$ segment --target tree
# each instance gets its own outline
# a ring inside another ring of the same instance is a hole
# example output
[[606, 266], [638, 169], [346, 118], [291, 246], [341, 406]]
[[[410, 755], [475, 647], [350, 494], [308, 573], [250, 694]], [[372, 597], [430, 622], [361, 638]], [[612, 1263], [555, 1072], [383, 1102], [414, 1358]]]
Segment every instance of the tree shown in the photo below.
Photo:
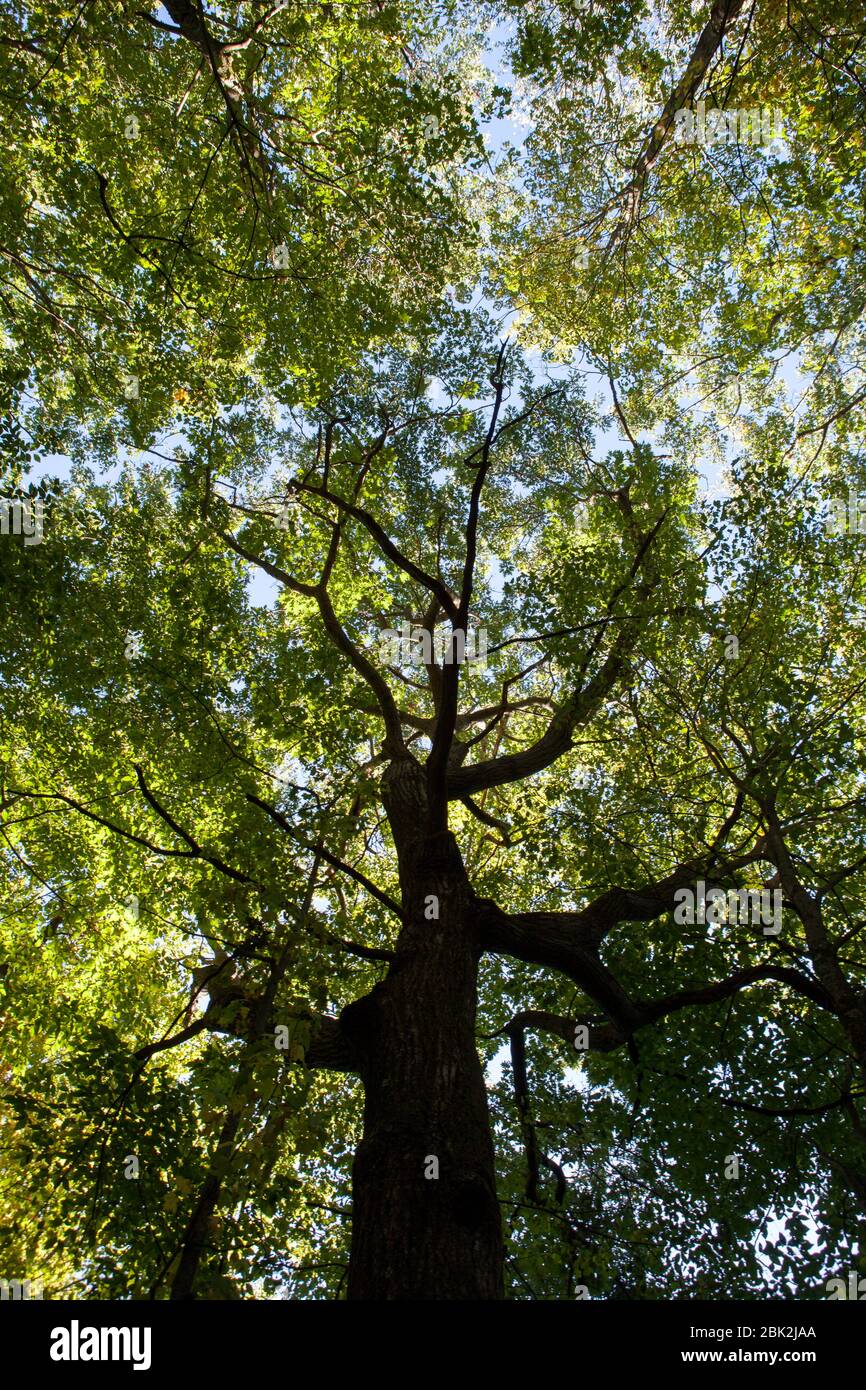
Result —
[[50, 0], [45, 5], [4, 5], [3, 49], [9, 63], [4, 96], [3, 214], [4, 228], [4, 383], [12, 402], [39, 392], [31, 427], [41, 446], [69, 447], [72, 424], [88, 422], [88, 448], [108, 430], [142, 444], [169, 419], [191, 412], [203, 415], [254, 395], [284, 403], [309, 399], [338, 367], [372, 345], [404, 335], [441, 282], [456, 237], [470, 252], [474, 233], [457, 196], [456, 156], [469, 169], [480, 154], [467, 84], [449, 50], [467, 48], [459, 30], [448, 45], [417, 5], [295, 5], [202, 7], [187, 0], [165, 7], [117, 3], [72, 7]]
[[[186, 355], [144, 402], [98, 390], [85, 364], [104, 327], [96, 310], [60, 332], [55, 280], [29, 285], [40, 252], [16, 224], [32, 357], [10, 349], [8, 382], [21, 401], [10, 441], [12, 483], [49, 446], [74, 450], [73, 485], [45, 480], [43, 542], [4, 535], [0, 561], [18, 619], [4, 633], [3, 863], [12, 910], [1, 926], [7, 1008], [3, 1200], [10, 1254], [57, 1291], [79, 1283], [93, 1296], [234, 1297], [276, 1292], [359, 1298], [640, 1297], [808, 1295], [859, 1253], [866, 1186], [862, 1110], [866, 1041], [862, 948], [863, 680], [855, 668], [865, 595], [852, 430], [858, 390], [842, 328], [821, 370], [813, 362], [825, 325], [796, 310], [812, 392], [806, 417], [789, 418], [778, 380], [767, 379], [769, 268], [737, 271], [742, 292], [714, 341], [719, 406], [696, 424], [684, 414], [663, 350], [687, 356], [700, 342], [639, 236], [645, 201], [655, 195], [674, 251], [693, 256], [697, 209], [659, 156], [678, 110], [698, 95], [731, 34], [759, 70], [778, 41], [763, 17], [718, 4], [690, 46], [679, 8], [664, 12], [664, 44], [688, 50], [685, 76], [670, 83], [631, 5], [578, 29], [565, 5], [517, 10], [515, 62], [540, 87], [528, 168], [544, 198], [501, 186], [511, 154], [481, 183], [470, 108], [438, 89], [435, 123], [446, 156], [464, 158], [440, 204], [412, 185], [413, 157], [375, 170], [359, 196], [355, 125], [347, 128], [339, 211], [348, 245], [363, 241], [373, 214], [390, 261], [336, 278], [323, 241], [300, 239], [304, 270], [284, 315], [257, 283], [202, 266], [176, 225], [189, 166], [201, 170], [202, 236], [226, 237], [224, 187], [204, 176], [214, 102], [225, 125], [226, 172], [250, 219], [238, 248], [274, 200], [326, 220], [333, 202], [312, 168], [287, 176], [288, 86], [322, 62], [323, 42], [345, 46], [344, 90], [379, 131], [431, 115], [402, 77], [380, 86], [388, 36], [435, 50], [436, 20], [458, 24], [441, 82], [464, 96], [472, 48], [456, 6], [429, 20], [382, 5], [353, 17], [276, 6], [260, 23], [196, 6], [168, 6], [171, 34], [151, 10], [136, 16], [135, 83], [193, 106], [187, 152], [151, 132], [167, 249], [145, 273], [127, 232], [106, 265], [117, 229], [97, 189], [60, 276], [99, 277], [99, 308], [120, 294], [147, 353], [178, 342]], [[617, 197], [592, 215], [613, 231], [594, 297], [564, 269], [547, 222], [586, 206], [587, 192], [550, 172], [549, 89], [593, 82], [614, 48], [624, 74], [673, 91]], [[113, 23], [85, 12], [87, 40], [69, 30], [60, 55], [36, 23], [16, 30], [21, 80], [56, 55], [30, 102], [79, 100], [92, 123], [91, 73], [125, 83]], [[469, 298], [479, 265], [464, 248], [470, 194], [493, 223], [481, 263], [491, 295], [508, 282], [534, 328], [580, 350], [569, 366], [538, 361]], [[56, 343], [69, 345], [76, 383], [62, 410], [46, 384]], [[49, 141], [52, 200], [86, 198]], [[735, 186], [710, 184], [725, 216], [756, 214]], [[726, 463], [726, 496], [701, 497], [698, 467]], [[399, 268], [416, 236], [427, 236], [423, 283]], [[232, 359], [222, 333], [250, 334], [249, 355]], [[698, 297], [705, 317], [718, 313], [719, 289], [708, 280]], [[788, 30], [795, 95], [807, 60]], [[318, 144], [337, 120], [325, 87]], [[176, 268], [193, 314], [163, 284]], [[784, 196], [802, 210], [804, 168]], [[123, 197], [150, 189], [139, 168]], [[594, 368], [608, 394], [587, 398]], [[552, 22], [575, 43], [548, 42]]]

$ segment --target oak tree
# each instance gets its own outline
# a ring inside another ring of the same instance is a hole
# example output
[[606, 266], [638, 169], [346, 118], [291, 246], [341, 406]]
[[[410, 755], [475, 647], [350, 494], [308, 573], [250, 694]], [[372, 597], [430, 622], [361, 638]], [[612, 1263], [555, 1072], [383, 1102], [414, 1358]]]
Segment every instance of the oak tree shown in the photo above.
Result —
[[[860, 1260], [865, 1202], [864, 786], [862, 358], [862, 16], [838, 6], [687, 5], [461, 4], [90, 5], [2, 5], [3, 97], [5, 507], [41, 524], [3, 533], [2, 742], [3, 1240], [5, 1265], [44, 1278], [51, 1297], [452, 1299], [824, 1296], [827, 1278]], [[786, 148], [766, 149], [752, 121], [705, 118], [767, 103], [790, 121]], [[482, 140], [520, 95], [530, 122], [527, 142]], [[493, 72], [492, 42], [506, 45], [513, 91]]]

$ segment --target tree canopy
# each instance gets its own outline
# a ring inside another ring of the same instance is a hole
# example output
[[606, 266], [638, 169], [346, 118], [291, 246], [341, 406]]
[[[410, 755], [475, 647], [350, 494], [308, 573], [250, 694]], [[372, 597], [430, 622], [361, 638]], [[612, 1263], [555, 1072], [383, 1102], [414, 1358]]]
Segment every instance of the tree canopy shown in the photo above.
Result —
[[864, 362], [863, 8], [829, 4], [457, 0], [258, 5], [0, 3], [3, 443], [2, 629], [0, 1245], [5, 1269], [43, 1279], [52, 1298], [499, 1297], [522, 1299], [827, 1298], [827, 1280], [862, 1264], [866, 1203], [866, 784]]

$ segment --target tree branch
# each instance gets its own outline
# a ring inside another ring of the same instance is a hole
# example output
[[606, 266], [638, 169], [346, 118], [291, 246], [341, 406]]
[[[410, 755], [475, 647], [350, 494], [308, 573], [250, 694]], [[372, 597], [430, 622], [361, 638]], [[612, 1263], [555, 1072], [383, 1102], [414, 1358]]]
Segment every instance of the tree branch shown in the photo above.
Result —
[[433, 594], [448, 616], [457, 621], [458, 608], [449, 591], [441, 581], [430, 575], [401, 552], [381, 526], [370, 513], [339, 496], [324, 486], [314, 486], [295, 479], [291, 485], [292, 490], [309, 493], [323, 498], [360, 522], [374, 538], [385, 556], [393, 561], [400, 569]]
[[570, 750], [573, 745], [572, 735], [576, 729], [589, 720], [612, 689], [627, 665], [627, 658], [636, 641], [637, 633], [622, 634], [597, 674], [583, 687], [561, 705], [538, 740], [518, 753], [511, 753], [454, 770], [448, 774], [446, 783], [448, 799], [460, 799], [467, 795], [493, 787], [522, 780], [548, 767]]
[[142, 769], [139, 765], [133, 764], [139, 786], [145, 799], [151, 807], [174, 832], [188, 844], [192, 855], [210, 864], [228, 877], [239, 883], [252, 883], [253, 881], [249, 876], [225, 863], [220, 857], [203, 850], [195, 838], [176, 822], [160, 803], [146, 783]]
[[247, 550], [229, 534], [215, 528], [222, 539], [232, 550], [250, 563], [258, 567], [292, 591], [317, 601], [324, 627], [333, 644], [342, 652], [375, 693], [386, 728], [385, 747], [393, 756], [405, 751], [399, 712], [388, 684], [376, 668], [351, 640], [337, 617], [324, 584], [310, 584], [299, 581], [278, 566]]
[[[306, 842], [294, 829], [286, 817], [275, 808], [252, 793], [247, 793], [246, 800], [262, 809], [269, 816], [287, 833], [307, 850], [318, 848], [321, 858], [328, 864], [349, 876], [402, 921], [402, 910], [396, 902], [361, 872], [321, 846], [316, 847]], [[371, 948], [364, 948], [369, 958], [388, 960], [392, 959], [392, 953], [375, 951]]]
[[460, 671], [454, 646], [458, 631], [465, 635], [472, 592], [477, 549], [477, 536], [481, 494], [491, 462], [491, 450], [505, 389], [503, 371], [507, 340], [501, 345], [491, 380], [495, 393], [489, 426], [482, 446], [471, 493], [465, 532], [465, 554], [460, 599], [456, 614], [451, 614], [453, 626], [450, 659], [446, 659], [441, 676], [441, 694], [435, 731], [426, 766], [428, 797], [429, 830], [431, 834], [443, 833], [447, 828], [447, 772], [457, 719]]

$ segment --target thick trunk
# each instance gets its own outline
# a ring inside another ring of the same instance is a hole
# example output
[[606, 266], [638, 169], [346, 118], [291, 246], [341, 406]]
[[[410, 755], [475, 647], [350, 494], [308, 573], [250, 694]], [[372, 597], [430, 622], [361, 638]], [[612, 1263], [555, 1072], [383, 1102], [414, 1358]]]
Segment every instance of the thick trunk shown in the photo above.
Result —
[[353, 1231], [347, 1296], [353, 1299], [502, 1299], [502, 1230], [495, 1186], [493, 1146], [483, 1073], [475, 1045], [476, 982], [479, 946], [469, 910], [470, 897], [464, 868], [452, 834], [425, 836], [417, 817], [423, 793], [412, 764], [396, 770], [404, 785], [390, 788], [389, 809], [400, 856], [405, 923], [388, 977], [370, 996], [344, 1010], [340, 1023], [360, 1056], [365, 1095], [364, 1132], [353, 1167]]

